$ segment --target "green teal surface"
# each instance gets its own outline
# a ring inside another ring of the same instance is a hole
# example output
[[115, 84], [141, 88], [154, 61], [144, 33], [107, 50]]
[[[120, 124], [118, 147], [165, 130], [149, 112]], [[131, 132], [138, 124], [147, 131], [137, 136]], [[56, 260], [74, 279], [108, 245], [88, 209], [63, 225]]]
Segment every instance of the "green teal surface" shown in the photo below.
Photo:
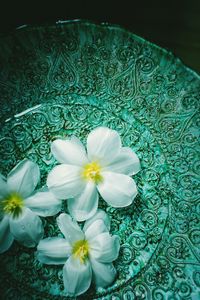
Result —
[[[200, 77], [194, 72], [186, 67], [170, 53], [116, 26], [106, 25], [97, 25], [80, 21], [75, 21], [40, 27], [27, 27], [20, 29], [6, 37], [0, 37], [0, 98], [1, 111], [0, 146], [0, 170], [5, 176], [22, 158], [27, 157], [38, 163], [41, 169], [41, 187], [45, 182], [47, 173], [56, 163], [50, 152], [50, 142], [56, 138], [76, 135], [85, 143], [88, 133], [97, 126], [105, 125], [118, 131], [122, 138], [123, 145], [131, 147], [138, 155], [141, 161], [142, 170], [134, 177], [138, 186], [139, 192], [133, 204], [126, 208], [118, 209], [110, 208], [101, 198], [99, 204], [111, 217], [111, 232], [120, 236], [121, 240], [120, 256], [115, 263], [118, 274], [114, 284], [105, 290], [100, 288], [96, 290], [93, 286], [80, 299], [128, 300], [137, 299], [174, 299], [200, 299], [200, 226], [199, 177], [200, 165], [198, 141], [200, 121], [199, 111], [200, 89]], [[65, 299], [62, 279], [62, 266], [44, 266], [35, 259], [35, 249], [28, 249], [15, 242], [9, 250], [0, 256], [1, 274], [0, 282], [2, 299]], [[45, 228], [45, 236], [56, 236], [60, 233], [56, 225], [56, 217], [42, 218]], [[62, 211], [68, 211], [64, 201]]]

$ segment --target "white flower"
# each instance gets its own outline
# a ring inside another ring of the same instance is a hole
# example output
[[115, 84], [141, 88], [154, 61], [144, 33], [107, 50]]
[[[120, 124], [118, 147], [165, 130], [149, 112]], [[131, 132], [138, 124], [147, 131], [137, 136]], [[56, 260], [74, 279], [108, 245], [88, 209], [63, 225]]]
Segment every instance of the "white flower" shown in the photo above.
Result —
[[52, 142], [51, 149], [54, 156], [61, 164], [54, 167], [47, 177], [47, 185], [52, 192], [60, 199], [64, 199], [68, 198], [68, 208], [71, 215], [78, 221], [83, 221], [95, 214], [98, 206], [98, 190], [104, 200], [110, 205], [114, 207], [124, 207], [130, 205], [137, 194], [137, 188], [135, 182], [130, 176], [136, 174], [140, 169], [140, 163], [138, 157], [130, 148], [121, 146], [121, 139], [117, 132], [108, 128], [102, 127], [98, 127], [89, 134], [87, 140], [87, 154], [81, 142], [75, 136], [70, 140], [64, 140], [58, 139]]
[[24, 159], [15, 166], [8, 175], [6, 182], [4, 177], [0, 173], [0, 210], [1, 214], [0, 229], [0, 253], [2, 253], [10, 247], [14, 239], [28, 247], [34, 247], [43, 236], [43, 228], [41, 219], [37, 216], [51, 216], [59, 212], [61, 208], [61, 201], [55, 198], [53, 194], [46, 189], [43, 189], [33, 194], [34, 190], [38, 183], [40, 178], [40, 173], [38, 165], [31, 161], [26, 159]]
[[65, 238], [57, 237], [47, 238], [40, 241], [37, 248], [37, 257], [39, 261], [45, 264], [64, 264], [63, 271], [63, 277], [65, 289], [68, 295], [73, 296], [77, 296], [85, 292], [90, 286], [93, 275], [97, 287], [106, 287], [112, 283], [116, 275], [116, 271], [112, 263], [118, 256], [119, 252], [120, 244], [118, 236], [110, 236], [109, 231], [110, 225], [108, 217], [102, 210], [98, 210], [96, 214], [90, 219], [86, 221], [82, 231], [78, 225], [77, 222], [73, 221], [69, 215], [64, 213], [60, 214], [57, 220], [58, 225]]

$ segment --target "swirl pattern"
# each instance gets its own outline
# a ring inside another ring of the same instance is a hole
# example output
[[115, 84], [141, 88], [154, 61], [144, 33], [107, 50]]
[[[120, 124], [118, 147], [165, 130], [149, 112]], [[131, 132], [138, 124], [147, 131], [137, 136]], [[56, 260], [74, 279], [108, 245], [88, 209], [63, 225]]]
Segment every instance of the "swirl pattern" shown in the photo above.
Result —
[[[102, 125], [115, 129], [120, 133], [124, 145], [136, 151], [142, 163], [142, 170], [135, 178], [140, 192], [130, 207], [119, 209], [110, 208], [105, 202], [100, 200], [100, 205], [111, 217], [111, 232], [120, 236], [121, 242], [120, 255], [115, 265], [118, 272], [116, 280], [108, 289], [92, 288], [83, 296], [88, 299], [179, 299], [198, 299], [200, 288], [200, 242], [199, 219], [200, 205], [198, 197], [199, 193], [199, 150], [198, 146], [199, 128], [199, 102], [200, 78], [171, 54], [160, 48], [118, 27], [92, 24], [82, 21], [43, 27], [29, 27], [16, 31], [12, 36], [0, 38], [0, 56], [2, 68], [0, 74], [1, 103], [0, 158], [1, 173], [6, 174], [20, 160], [26, 156], [39, 164], [42, 176], [41, 185], [45, 183], [47, 173], [56, 163], [50, 152], [50, 142], [59, 137], [65, 138], [76, 134], [85, 144], [87, 135], [93, 128]], [[0, 281], [3, 299], [62, 299], [64, 295], [64, 287], [62, 281], [62, 268], [58, 266], [43, 266], [36, 259], [34, 250], [25, 248], [14, 242], [11, 249], [0, 257], [3, 272]], [[46, 237], [60, 234], [54, 217], [43, 219]], [[62, 211], [68, 211], [64, 201]]]

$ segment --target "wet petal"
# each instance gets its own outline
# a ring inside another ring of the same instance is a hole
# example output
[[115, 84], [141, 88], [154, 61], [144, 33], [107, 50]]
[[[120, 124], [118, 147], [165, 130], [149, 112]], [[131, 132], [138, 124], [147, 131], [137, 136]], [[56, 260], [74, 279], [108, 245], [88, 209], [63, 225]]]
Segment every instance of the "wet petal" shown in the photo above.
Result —
[[90, 225], [85, 232], [86, 240], [90, 241], [91, 240], [95, 239], [98, 235], [104, 232], [108, 232], [108, 228], [107, 227], [103, 221], [102, 219], [99, 219], [97, 220], [90, 224]]
[[95, 282], [97, 287], [106, 287], [111, 284], [114, 280], [116, 276], [116, 271], [112, 263], [108, 264], [101, 263], [93, 259], [91, 260], [91, 264], [93, 272], [95, 278]]
[[89, 261], [84, 262], [86, 263], [81, 263], [79, 259], [75, 259], [71, 256], [67, 261], [63, 268], [63, 277], [65, 289], [66, 290], [68, 295], [71, 296], [77, 296], [87, 291], [90, 286], [92, 277], [92, 272], [91, 267]]
[[141, 167], [140, 166], [140, 162], [138, 157], [135, 152], [130, 149], [132, 148], [124, 147], [123, 147], [120, 152], [119, 154], [111, 164], [104, 169], [107, 170], [107, 171], [119, 173], [131, 176], [139, 172]]
[[103, 199], [110, 205], [114, 207], [125, 207], [131, 204], [136, 196], [137, 194], [137, 188], [134, 180], [128, 176], [121, 174], [109, 172], [102, 172], [102, 175], [104, 179], [103, 182], [98, 185], [98, 189]]
[[75, 242], [79, 240], [83, 240], [84, 238], [84, 234], [81, 229], [78, 225], [76, 221], [73, 221], [70, 215], [63, 213], [57, 217], [57, 221], [59, 228], [65, 237], [68, 242], [72, 245]]
[[103, 211], [104, 210], [98, 209], [94, 216], [87, 220], [84, 225], [83, 230], [85, 233], [89, 226], [92, 225], [95, 221], [100, 219], [101, 220], [103, 221], [106, 226], [109, 232], [110, 228], [110, 220], [109, 216]]
[[57, 160], [61, 163], [74, 165], [81, 166], [88, 163], [88, 158], [87, 160], [86, 152], [81, 142], [76, 138], [72, 138], [71, 140], [64, 140], [58, 139], [51, 143], [51, 149], [52, 153]]
[[115, 260], [118, 256], [119, 255], [120, 243], [119, 237], [115, 235], [113, 236], [112, 236], [107, 232], [105, 232], [98, 235], [90, 241], [90, 254], [92, 258], [97, 260], [100, 262], [105, 263], [109, 263]]
[[41, 216], [45, 217], [48, 216], [52, 216], [58, 213], [61, 209], [62, 202], [55, 197], [54, 194], [48, 191], [44, 192], [38, 192], [25, 200], [25, 205], [28, 207], [38, 215]]
[[14, 240], [14, 238], [12, 234], [10, 232], [9, 219], [6, 215], [0, 222], [0, 253], [2, 253], [9, 249], [12, 244]]
[[85, 182], [82, 180], [81, 175], [81, 169], [80, 167], [69, 165], [64, 164], [54, 167], [53, 169], [49, 174], [47, 178], [47, 185], [51, 192], [53, 192], [57, 198], [62, 199], [64, 199], [74, 197], [78, 194], [80, 194], [82, 190], [83, 190], [85, 186]]
[[28, 208], [25, 208], [21, 216], [15, 219], [11, 218], [10, 219], [10, 230], [16, 240], [22, 244], [27, 247], [35, 247], [43, 236], [44, 231], [41, 219], [33, 212]]
[[15, 166], [11, 171], [8, 176], [8, 178], [7, 182], [9, 187], [12, 191], [17, 192], [23, 196], [25, 198], [31, 195], [32, 194], [40, 179], [40, 171], [38, 165], [30, 160], [24, 159]]
[[84, 189], [80, 195], [75, 197], [74, 199], [69, 199], [68, 202], [68, 208], [71, 215], [78, 221], [83, 221], [93, 216], [97, 210], [98, 204], [98, 193], [96, 187], [94, 183], [90, 181], [86, 185]]
[[52, 237], [54, 238], [47, 238], [40, 241], [37, 247], [37, 257], [40, 262], [46, 264], [56, 264], [54, 265], [61, 264], [65, 264], [65, 263], [71, 252], [71, 247], [69, 243], [68, 243], [66, 239], [57, 237]]
[[106, 165], [114, 160], [119, 153], [121, 149], [121, 140], [119, 134], [114, 130], [104, 127], [99, 127], [90, 132], [87, 139], [87, 146], [88, 156], [91, 162], [92, 161], [99, 161]]

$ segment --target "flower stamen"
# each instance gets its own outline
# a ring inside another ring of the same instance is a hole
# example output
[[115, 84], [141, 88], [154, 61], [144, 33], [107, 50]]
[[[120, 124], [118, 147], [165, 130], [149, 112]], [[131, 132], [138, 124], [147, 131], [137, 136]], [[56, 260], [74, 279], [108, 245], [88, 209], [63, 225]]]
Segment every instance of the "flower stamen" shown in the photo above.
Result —
[[17, 218], [22, 213], [22, 209], [24, 205], [23, 199], [20, 194], [14, 192], [10, 194], [1, 201], [1, 203], [3, 210], [4, 213], [12, 215], [13, 218]]
[[91, 180], [98, 184], [98, 183], [102, 182], [103, 178], [101, 174], [101, 167], [99, 163], [97, 162], [93, 162], [86, 164], [83, 168], [82, 177], [87, 180]]
[[86, 262], [85, 261], [88, 259], [89, 251], [89, 245], [87, 241], [85, 240], [80, 240], [75, 242], [72, 249], [72, 253], [75, 258], [79, 259], [82, 264]]

